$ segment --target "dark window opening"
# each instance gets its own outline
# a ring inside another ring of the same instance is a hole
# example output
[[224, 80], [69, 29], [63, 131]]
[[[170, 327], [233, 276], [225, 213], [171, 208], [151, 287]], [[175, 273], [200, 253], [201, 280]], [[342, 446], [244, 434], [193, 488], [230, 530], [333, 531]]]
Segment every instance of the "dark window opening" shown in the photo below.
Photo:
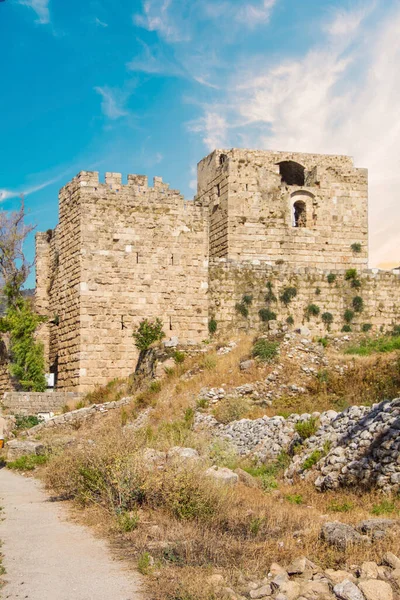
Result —
[[220, 165], [223, 165], [228, 159], [227, 155], [225, 154], [221, 154], [219, 158]]
[[246, 191], [248, 191], [248, 184], [246, 184], [246, 188], [245, 186]]
[[295, 202], [293, 206], [293, 226], [296, 227], [306, 227], [306, 206], [305, 202], [299, 200], [299, 201]]
[[305, 182], [305, 168], [301, 165], [293, 161], [284, 161], [279, 164], [279, 169], [282, 183], [286, 183], [287, 185], [291, 185], [304, 186]]
[[174, 265], [174, 256], [172, 253], [171, 258], [171, 265]]
[[136, 252], [136, 262], [138, 265], [139, 261], [139, 254], [140, 253]]
[[172, 322], [172, 318], [170, 315], [169, 320], [169, 328], [171, 332], [173, 329]]
[[221, 193], [220, 183], [219, 185], [218, 183], [216, 187], [217, 191], [217, 196], [220, 197]]
[[127, 327], [124, 321], [124, 317], [122, 314], [121, 319], [121, 328], [122, 330], [127, 329]]

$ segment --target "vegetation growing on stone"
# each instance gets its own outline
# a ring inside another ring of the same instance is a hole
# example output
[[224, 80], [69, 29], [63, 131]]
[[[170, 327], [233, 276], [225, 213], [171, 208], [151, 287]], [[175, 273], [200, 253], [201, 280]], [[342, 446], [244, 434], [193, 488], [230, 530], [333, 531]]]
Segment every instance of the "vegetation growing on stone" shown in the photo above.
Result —
[[267, 289], [267, 293], [265, 295], [265, 301], [268, 305], [269, 304], [273, 302], [277, 302], [277, 298], [273, 291], [273, 287], [272, 282], [268, 281], [266, 284]]
[[359, 313], [363, 311], [364, 307], [364, 302], [362, 298], [363, 297], [357, 296], [353, 298], [352, 303], [354, 310], [354, 311]]
[[329, 273], [327, 276], [327, 280], [329, 284], [331, 284], [336, 281], [337, 275], [333, 273]]
[[287, 307], [296, 296], [297, 294], [297, 289], [294, 287], [286, 287], [283, 291], [280, 297], [281, 302]]
[[345, 273], [345, 280], [349, 281], [352, 280], [356, 279], [357, 275], [357, 270], [354, 268], [349, 268]]
[[279, 342], [274, 342], [264, 338], [260, 338], [253, 343], [253, 348], [252, 352], [253, 356], [258, 358], [264, 362], [271, 362], [278, 354], [279, 346]]
[[329, 312], [324, 312], [321, 317], [322, 321], [326, 326], [328, 330], [333, 321], [333, 315]]
[[210, 334], [212, 335], [216, 333], [217, 329], [217, 321], [213, 318], [209, 321], [208, 325], [208, 329]]
[[135, 345], [140, 351], [144, 351], [150, 348], [153, 343], [161, 341], [165, 335], [163, 331], [163, 324], [161, 319], [157, 318], [153, 320], [147, 319], [143, 319], [136, 330], [133, 334], [135, 341]]
[[362, 323], [362, 328], [361, 328], [364, 333], [369, 332], [372, 328], [372, 324], [370, 323], [364, 323], [363, 325]]
[[243, 295], [242, 300], [243, 304], [247, 305], [245, 306], [250, 306], [252, 304], [253, 300], [253, 296], [251, 295]]
[[344, 314], [344, 319], [347, 324], [351, 323], [353, 320], [355, 315], [354, 311], [350, 309], [346, 309], [345, 313]]
[[355, 253], [361, 253], [362, 249], [362, 247], [361, 243], [356, 242], [356, 243], [351, 244], [351, 250]]
[[249, 310], [247, 306], [244, 302], [240, 302], [235, 304], [235, 309], [237, 313], [238, 313], [245, 318], [247, 318], [249, 315]]
[[261, 320], [261, 321], [266, 322], [276, 320], [276, 313], [272, 311], [268, 308], [264, 308], [259, 310], [259, 316]]
[[306, 307], [306, 311], [305, 311], [308, 318], [312, 316], [318, 316], [320, 312], [320, 307], [314, 304], [310, 304]]

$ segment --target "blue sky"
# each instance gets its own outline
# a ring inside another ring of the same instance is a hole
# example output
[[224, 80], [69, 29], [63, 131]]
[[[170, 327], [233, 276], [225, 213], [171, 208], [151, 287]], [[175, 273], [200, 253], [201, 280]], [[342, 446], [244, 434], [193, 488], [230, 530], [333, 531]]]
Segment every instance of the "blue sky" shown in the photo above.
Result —
[[[242, 147], [351, 154], [358, 166], [370, 169], [370, 245], [372, 266], [400, 262], [399, 142], [400, 136], [400, 0], [152, 0], [7, 0], [0, 2], [0, 137], [1, 143], [0, 196], [4, 210], [16, 206], [19, 192], [24, 192], [31, 219], [41, 231], [57, 225], [58, 189], [80, 170], [92, 170], [159, 175], [189, 198], [195, 193], [196, 163], [214, 147]], [[33, 243], [31, 239], [26, 250], [33, 257]]]

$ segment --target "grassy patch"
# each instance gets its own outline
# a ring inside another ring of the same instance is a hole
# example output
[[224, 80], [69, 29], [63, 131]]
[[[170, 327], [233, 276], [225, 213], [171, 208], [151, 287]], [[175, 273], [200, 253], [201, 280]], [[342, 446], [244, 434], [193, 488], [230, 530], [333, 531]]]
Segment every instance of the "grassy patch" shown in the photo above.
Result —
[[260, 338], [254, 343], [252, 352], [253, 356], [258, 358], [264, 362], [270, 362], [278, 355], [279, 343], [268, 340], [264, 338]]
[[318, 450], [314, 450], [307, 459], [303, 462], [302, 467], [303, 470], [307, 470], [311, 468], [316, 464], [318, 463], [320, 459], [324, 456], [323, 452]]
[[214, 409], [213, 412], [214, 417], [221, 423], [225, 424], [242, 419], [248, 414], [250, 410], [250, 406], [249, 402], [245, 399], [240, 397], [236, 398], [232, 397], [230, 398], [226, 398], [220, 401]]
[[14, 470], [25, 471], [33, 471], [37, 466], [44, 465], [48, 460], [48, 455], [25, 455], [13, 461], [7, 463], [7, 468]]
[[316, 418], [312, 417], [305, 421], [300, 421], [296, 423], [295, 428], [296, 431], [301, 438], [303, 440], [307, 439], [315, 434], [318, 428], [318, 422]]
[[332, 501], [328, 506], [328, 510], [332, 512], [342, 513], [346, 513], [352, 511], [354, 508], [354, 503], [350, 501], [339, 502], [337, 501]]
[[303, 496], [300, 494], [287, 494], [285, 497], [285, 498], [289, 503], [297, 505], [302, 505], [304, 502]]
[[24, 416], [20, 415], [16, 415], [15, 418], [16, 419], [15, 428], [18, 430], [25, 430], [33, 427], [39, 424], [42, 421], [35, 415]]
[[399, 510], [395, 503], [389, 500], [384, 500], [378, 504], [373, 505], [371, 512], [375, 515], [377, 516], [386, 515], [397, 513], [399, 512]]
[[346, 354], [363, 356], [368, 356], [374, 353], [385, 353], [400, 350], [400, 335], [398, 336], [385, 336], [373, 339], [366, 338], [357, 345], [350, 346], [345, 351]]

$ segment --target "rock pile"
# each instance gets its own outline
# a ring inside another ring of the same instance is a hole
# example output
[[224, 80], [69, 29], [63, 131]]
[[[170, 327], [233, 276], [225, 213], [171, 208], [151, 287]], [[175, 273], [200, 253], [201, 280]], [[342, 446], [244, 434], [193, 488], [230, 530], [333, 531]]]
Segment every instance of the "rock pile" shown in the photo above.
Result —
[[298, 558], [285, 568], [275, 562], [271, 565], [269, 573], [262, 579], [251, 579], [242, 577], [235, 590], [227, 586], [223, 577], [219, 575], [212, 575], [208, 581], [221, 590], [223, 597], [232, 600], [359, 600], [395, 600], [399, 598], [398, 592], [400, 588], [400, 559], [390, 552], [383, 556], [380, 566], [374, 562], [365, 562], [348, 570], [323, 569], [305, 557]]

